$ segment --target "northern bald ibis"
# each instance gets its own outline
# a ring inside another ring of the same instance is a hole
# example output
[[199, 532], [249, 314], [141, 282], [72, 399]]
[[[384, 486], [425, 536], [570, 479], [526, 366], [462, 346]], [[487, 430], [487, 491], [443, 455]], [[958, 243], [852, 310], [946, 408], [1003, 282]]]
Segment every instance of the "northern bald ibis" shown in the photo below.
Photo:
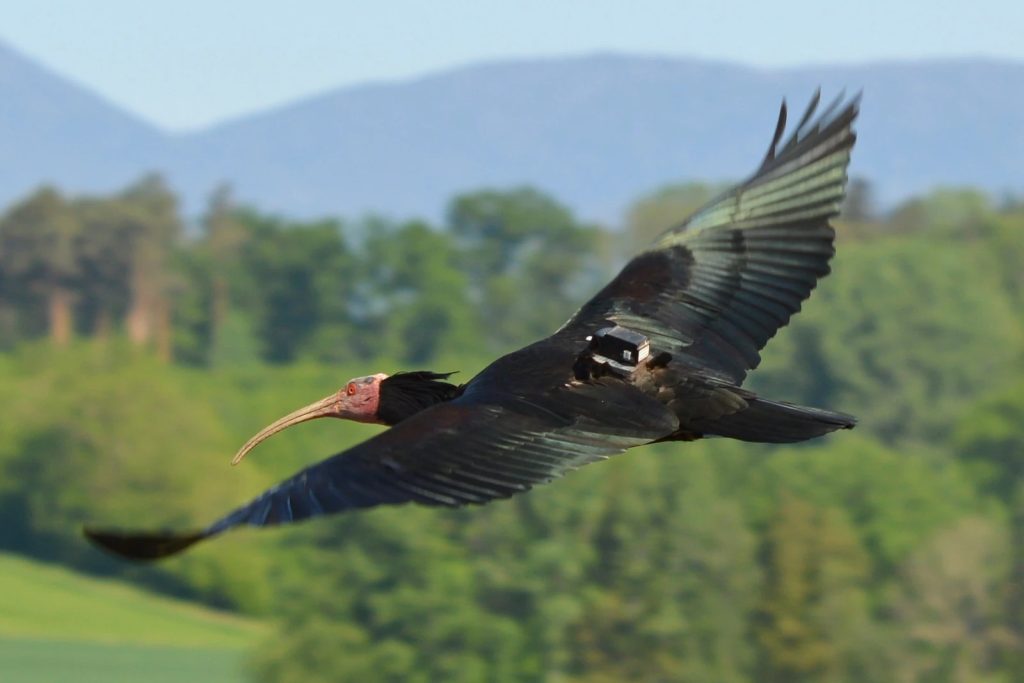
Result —
[[667, 232], [651, 248], [632, 259], [617, 276], [551, 336], [498, 359], [464, 385], [450, 384], [445, 374], [426, 372], [369, 375], [351, 380], [336, 393], [284, 417], [255, 435], [236, 455], [235, 463], [263, 439], [289, 426], [324, 416], [390, 425], [387, 430], [350, 449], [303, 470], [200, 531], [146, 533], [86, 530], [88, 537], [103, 548], [128, 558], [156, 560], [240, 525], [270, 526], [348, 510], [411, 502], [434, 506], [477, 504], [521, 493], [581, 466], [648, 443], [719, 436], [757, 442], [797, 442], [855, 426], [852, 416], [762, 398], [740, 387], [749, 371], [758, 366], [760, 349], [797, 312], [820, 278], [829, 273], [835, 233], [828, 221], [838, 213], [844, 194], [859, 99], [837, 99], [816, 117], [817, 93], [791, 135], [782, 143], [786, 122], [785, 101], [768, 152], [755, 173]]

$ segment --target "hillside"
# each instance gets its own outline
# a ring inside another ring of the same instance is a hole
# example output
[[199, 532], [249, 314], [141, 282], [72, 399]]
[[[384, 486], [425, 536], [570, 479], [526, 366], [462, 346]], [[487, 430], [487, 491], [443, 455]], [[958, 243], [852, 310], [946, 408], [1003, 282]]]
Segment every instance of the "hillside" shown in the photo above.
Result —
[[0, 678], [7, 680], [147, 681], [232, 680], [238, 677], [244, 650], [255, 643], [266, 631], [262, 623], [152, 594], [119, 582], [88, 577], [63, 568], [31, 561], [14, 555], [0, 554]]

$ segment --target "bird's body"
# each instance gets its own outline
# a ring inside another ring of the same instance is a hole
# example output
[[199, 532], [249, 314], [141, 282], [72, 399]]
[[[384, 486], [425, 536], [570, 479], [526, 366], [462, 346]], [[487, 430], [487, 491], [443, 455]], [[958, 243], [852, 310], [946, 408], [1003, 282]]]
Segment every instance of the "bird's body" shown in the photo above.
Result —
[[116, 553], [145, 560], [161, 557], [239, 525], [265, 526], [354, 509], [409, 502], [454, 506], [512, 496], [583, 465], [653, 441], [690, 441], [711, 435], [774, 443], [800, 441], [854, 425], [849, 415], [764, 399], [741, 387], [747, 373], [758, 365], [762, 346], [797, 312], [820, 278], [828, 273], [834, 232], [829, 223], [843, 197], [858, 101], [836, 102], [812, 122], [817, 97], [782, 148], [778, 147], [785, 125], [785, 105], [766, 159], [755, 174], [667, 233], [652, 249], [639, 255], [552, 336], [497, 359], [463, 386], [446, 382], [448, 375], [424, 371], [356, 378], [337, 393], [277, 421], [252, 438], [236, 456], [236, 462], [264, 438], [303, 420], [330, 416], [388, 425], [392, 428], [299, 473], [199, 532], [146, 534], [88, 531], [93, 540]]

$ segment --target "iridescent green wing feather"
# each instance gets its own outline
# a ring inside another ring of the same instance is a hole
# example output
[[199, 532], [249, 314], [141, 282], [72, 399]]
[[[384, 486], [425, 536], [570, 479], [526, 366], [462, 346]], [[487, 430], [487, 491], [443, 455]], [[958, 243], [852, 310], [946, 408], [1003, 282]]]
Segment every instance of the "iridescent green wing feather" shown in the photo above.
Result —
[[851, 127], [858, 113], [858, 96], [844, 103], [840, 98], [816, 117], [817, 95], [788, 139], [780, 146], [786, 123], [786, 105], [782, 106], [776, 131], [763, 163], [749, 179], [729, 190], [675, 228], [666, 232], [650, 250], [634, 258], [613, 281], [582, 308], [557, 334], [577, 336], [589, 334], [607, 321], [647, 334], [654, 348], [666, 351], [708, 373], [738, 384], [760, 361], [759, 351], [800, 307], [820, 278], [828, 273], [835, 233], [828, 220], [837, 214], [844, 196], [850, 153], [856, 137]]

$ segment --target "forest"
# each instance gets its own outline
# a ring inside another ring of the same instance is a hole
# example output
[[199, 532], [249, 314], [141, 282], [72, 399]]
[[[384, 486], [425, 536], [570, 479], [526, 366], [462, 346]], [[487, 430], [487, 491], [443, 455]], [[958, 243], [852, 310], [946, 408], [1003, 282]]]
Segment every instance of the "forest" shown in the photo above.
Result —
[[121, 563], [91, 548], [81, 537], [82, 524], [187, 527], [202, 525], [292, 472], [373, 434], [379, 427], [320, 420], [269, 442], [235, 469], [227, 462], [244, 439], [278, 416], [335, 390], [352, 376], [403, 370], [457, 371], [464, 382], [495, 357], [552, 332], [630, 257], [721, 189], [710, 183], [664, 187], [636, 200], [620, 227], [588, 223], [537, 188], [485, 189], [454, 197], [438, 223], [380, 218], [297, 220], [237, 204], [226, 186], [213, 192], [202, 216], [186, 220], [166, 182], [153, 174], [112, 195], [74, 197], [45, 186], [7, 207], [0, 218], [0, 525], [0, 550], [255, 617], [271, 625], [246, 654], [246, 676], [260, 683], [339, 681], [616, 683], [621, 681], [707, 683], [1008, 683], [1024, 679], [1024, 203], [963, 188], [942, 188], [880, 211], [869, 182], [854, 178], [837, 229], [837, 257], [803, 310], [767, 347], [749, 385], [771, 397], [854, 413], [858, 428], [797, 446], [773, 447], [719, 440], [642, 447], [510, 500], [456, 511], [403, 506], [323, 519], [286, 529], [237, 532], [155, 567]]

